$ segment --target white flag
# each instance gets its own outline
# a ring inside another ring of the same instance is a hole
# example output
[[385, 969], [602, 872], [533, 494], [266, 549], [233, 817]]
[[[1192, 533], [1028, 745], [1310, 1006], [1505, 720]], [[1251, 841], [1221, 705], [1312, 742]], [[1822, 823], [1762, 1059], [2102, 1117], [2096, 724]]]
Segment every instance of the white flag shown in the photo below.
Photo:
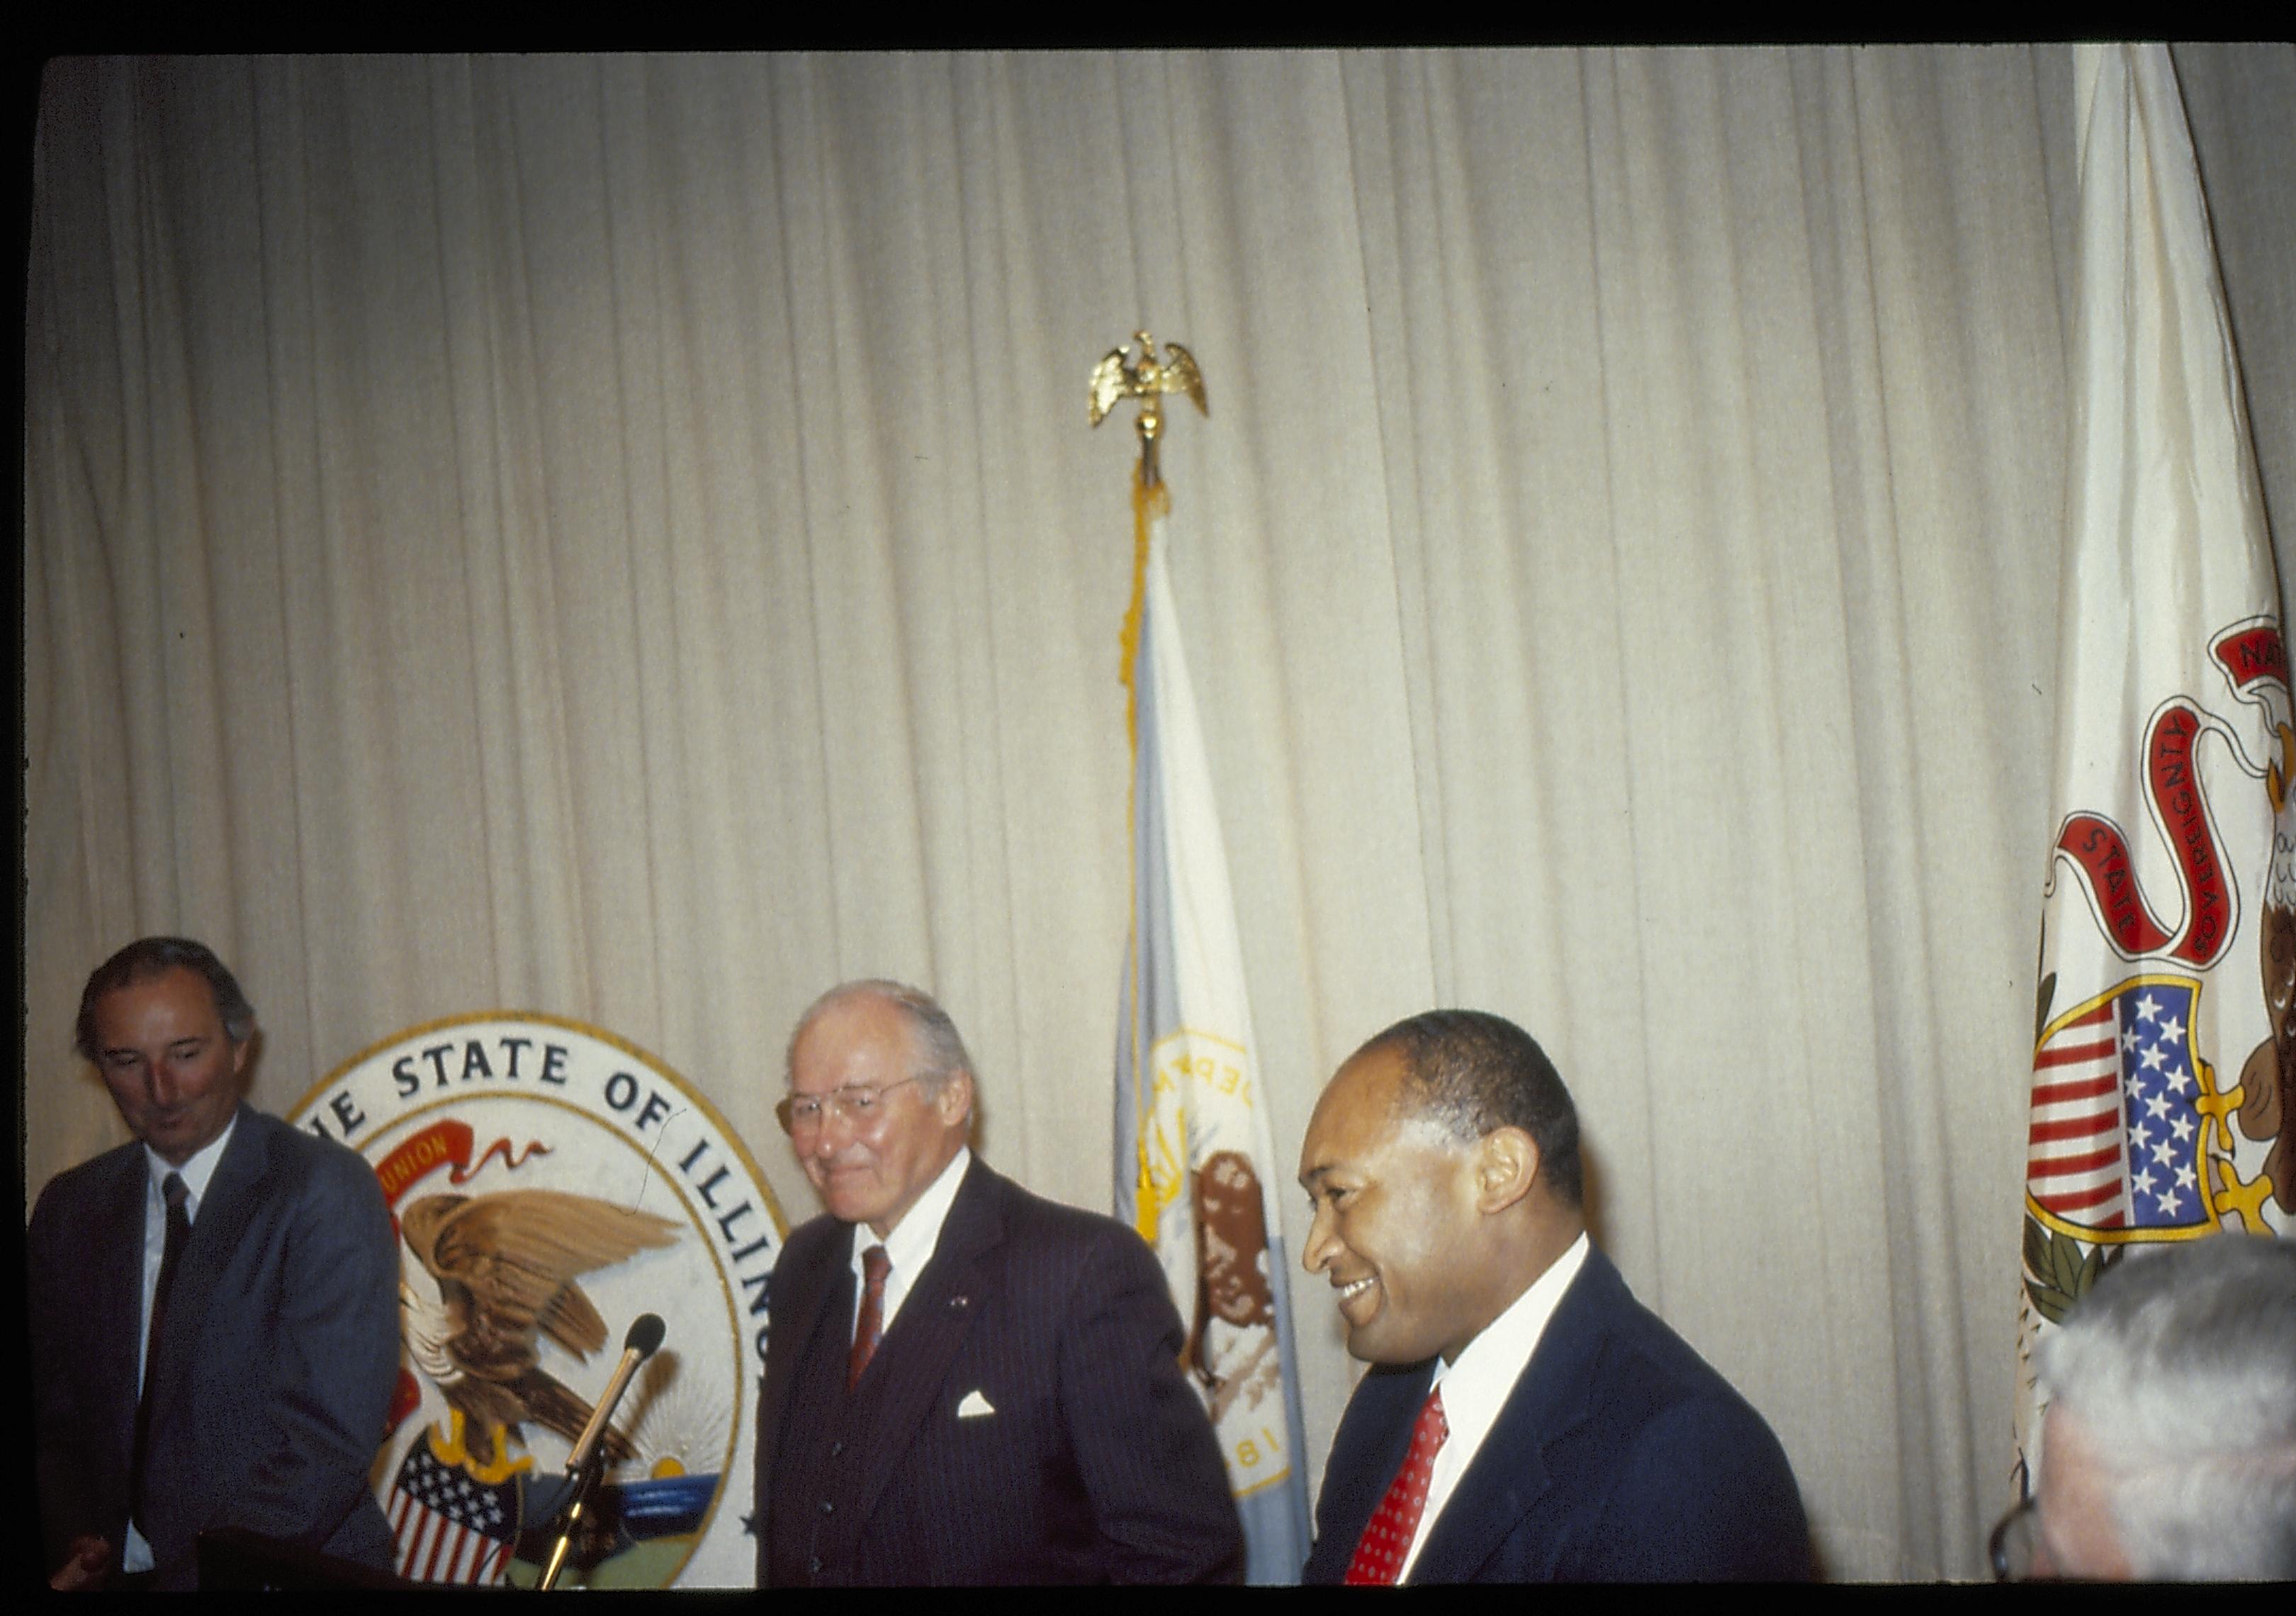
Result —
[[2016, 1422], [2021, 1472], [2037, 1427], [2031, 1350], [2117, 1251], [2132, 1243], [2209, 1237], [2223, 1231], [2285, 1235], [2296, 1203], [2296, 844], [2286, 800], [2296, 753], [2274, 567], [2236, 360], [2188, 129], [2165, 46], [2079, 47], [2079, 267], [2070, 539], [2062, 596], [2054, 811], [2059, 816], [2044, 903], [2039, 1003], [2030, 1096]]
[[1132, 1221], [1159, 1254], [1188, 1335], [1184, 1365], [1210, 1414], [1242, 1519], [1250, 1582], [1295, 1583], [1310, 1544], [1285, 1264], [1274, 1188], [1282, 1175], [1273, 1152], [1219, 821], [1166, 570], [1166, 493], [1135, 483], [1136, 581], [1125, 644], [1133, 724], [1133, 925], [1116, 1060], [1116, 1172], [1118, 1214]]

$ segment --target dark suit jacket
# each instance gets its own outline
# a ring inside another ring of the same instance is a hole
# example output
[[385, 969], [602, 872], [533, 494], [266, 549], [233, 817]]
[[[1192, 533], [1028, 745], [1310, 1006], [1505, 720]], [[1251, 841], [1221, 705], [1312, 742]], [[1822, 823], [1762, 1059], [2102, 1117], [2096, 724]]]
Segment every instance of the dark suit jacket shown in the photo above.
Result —
[[[189, 1587], [196, 1578], [194, 1536], [209, 1527], [240, 1526], [388, 1570], [390, 1534], [367, 1481], [383, 1432], [398, 1362], [398, 1250], [373, 1170], [356, 1153], [242, 1105], [234, 1131], [200, 1202], [148, 1370], [154, 1401], [146, 1464], [147, 1530], [160, 1587]], [[132, 1142], [58, 1176], [44, 1190], [27, 1233], [29, 1317], [35, 1390], [37, 1464], [47, 1570], [60, 1564], [74, 1535], [102, 1534], [112, 1544], [116, 1571], [129, 1517], [147, 1170], [144, 1146]]]
[[[820, 1217], [793, 1233], [779, 1256], [771, 1290], [771, 1330], [756, 1453], [758, 1584], [815, 1578], [884, 1585], [1237, 1579], [1244, 1563], [1240, 1526], [1209, 1418], [1177, 1365], [1184, 1336], [1160, 1267], [1138, 1234], [1119, 1222], [1034, 1197], [975, 1160], [970, 1164], [928, 1264], [915, 1281], [850, 1405], [851, 1492], [826, 1564], [774, 1563], [775, 1525], [820, 1510], [822, 1500], [799, 1493], [806, 1444], [849, 1415], [841, 1375], [813, 1355], [846, 1362], [854, 1307], [849, 1225]], [[959, 1407], [976, 1392], [995, 1412], [960, 1419]], [[807, 1407], [805, 1385], [827, 1388]]]
[[[1500, 1415], [1430, 1532], [1407, 1579], [1412, 1583], [1564, 1580], [1800, 1579], [1811, 1574], [1807, 1522], [1786, 1456], [1761, 1416], [1665, 1324], [1635, 1300], [1612, 1263], [1591, 1248]], [[1308, 1583], [1341, 1582], [1362, 1532], [1404, 1458], [1412, 1426], [1432, 1376], [1432, 1360], [1406, 1368], [1374, 1368], [1357, 1385], [1335, 1438], [1318, 1503], [1316, 1541], [1302, 1578]]]

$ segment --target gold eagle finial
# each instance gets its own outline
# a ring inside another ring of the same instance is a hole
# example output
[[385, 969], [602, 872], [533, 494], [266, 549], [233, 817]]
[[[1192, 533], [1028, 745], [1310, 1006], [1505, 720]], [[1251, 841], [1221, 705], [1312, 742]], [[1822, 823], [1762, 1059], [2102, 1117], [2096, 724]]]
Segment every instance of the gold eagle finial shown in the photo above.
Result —
[[1135, 426], [1142, 445], [1143, 482], [1152, 487], [1158, 480], [1157, 445], [1163, 425], [1160, 399], [1167, 393], [1185, 393], [1204, 414], [1210, 414], [1200, 368], [1187, 349], [1176, 342], [1164, 344], [1165, 358], [1158, 360], [1153, 337], [1145, 330], [1135, 332], [1140, 356], [1134, 361], [1128, 346], [1111, 349], [1095, 367], [1090, 379], [1089, 422], [1096, 428], [1119, 400], [1136, 398], [1142, 406]]

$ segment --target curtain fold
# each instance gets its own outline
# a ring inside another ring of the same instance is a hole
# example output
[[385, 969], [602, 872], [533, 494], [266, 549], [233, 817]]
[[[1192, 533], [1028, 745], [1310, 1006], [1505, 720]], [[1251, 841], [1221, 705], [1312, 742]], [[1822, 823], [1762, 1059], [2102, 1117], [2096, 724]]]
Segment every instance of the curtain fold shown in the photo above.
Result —
[[[1085, 429], [1087, 369], [1142, 324], [1198, 357], [1212, 409], [1171, 408], [1162, 463], [1188, 541], [1171, 562], [1223, 820], [1278, 1156], [1295, 1152], [1322, 1080], [1367, 1035], [1436, 1002], [1498, 1010], [1541, 1038], [1582, 1107], [1598, 1234], [1634, 1285], [1770, 1417], [1798, 1468], [1829, 1571], [1857, 1578], [1974, 1576], [2009, 1482], [2017, 1238], [2067, 454], [2071, 100], [2062, 49], [1954, 49], [58, 61], [42, 81], [26, 332], [26, 1191], [122, 1136], [104, 1095], [68, 1047], [79, 982], [104, 953], [151, 931], [200, 935], [239, 969], [266, 1029], [254, 1097], [283, 1112], [331, 1067], [409, 1024], [491, 1006], [570, 1015], [643, 1045], [700, 1086], [750, 1143], [792, 1218], [815, 1204], [770, 1116], [790, 1023], [821, 988], [859, 973], [914, 979], [942, 997], [980, 1062], [985, 1153], [1044, 1194], [1110, 1206], [1108, 1070], [1128, 913], [1119, 628], [1131, 567], [1126, 421]], [[2274, 511], [2296, 485], [2296, 315], [2284, 271], [2296, 211], [2296, 51], [2179, 48]], [[1353, 1379], [1323, 1284], [1293, 1273], [1311, 1482]]]

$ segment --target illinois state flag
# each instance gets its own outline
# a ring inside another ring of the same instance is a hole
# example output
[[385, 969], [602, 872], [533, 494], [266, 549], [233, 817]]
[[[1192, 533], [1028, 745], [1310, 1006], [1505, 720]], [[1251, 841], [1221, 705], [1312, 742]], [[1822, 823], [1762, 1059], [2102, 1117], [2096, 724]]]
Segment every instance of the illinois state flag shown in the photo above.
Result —
[[2070, 537], [2062, 594], [2054, 841], [2045, 898], [2025, 1204], [2016, 1432], [2021, 1473], [2036, 1426], [2031, 1349], [2117, 1253], [2133, 1243], [2202, 1238], [2225, 1231], [2285, 1235], [2296, 1208], [2296, 830], [2287, 802], [2296, 752], [2276, 583], [2234, 351], [2188, 129], [2165, 46], [2079, 47], [2079, 269]]
[[1207, 1406], [1223, 1451], [1249, 1546], [1247, 1580], [1266, 1585], [1295, 1583], [1310, 1544], [1286, 1273], [1274, 1187], [1279, 1177], [1259, 1076], [1222, 835], [1166, 570], [1166, 490], [1143, 488], [1135, 478], [1136, 573], [1124, 643], [1133, 742], [1133, 915], [1116, 1062], [1115, 1148], [1118, 1214], [1133, 1222], [1159, 1254], [1187, 1333], [1183, 1365]]

